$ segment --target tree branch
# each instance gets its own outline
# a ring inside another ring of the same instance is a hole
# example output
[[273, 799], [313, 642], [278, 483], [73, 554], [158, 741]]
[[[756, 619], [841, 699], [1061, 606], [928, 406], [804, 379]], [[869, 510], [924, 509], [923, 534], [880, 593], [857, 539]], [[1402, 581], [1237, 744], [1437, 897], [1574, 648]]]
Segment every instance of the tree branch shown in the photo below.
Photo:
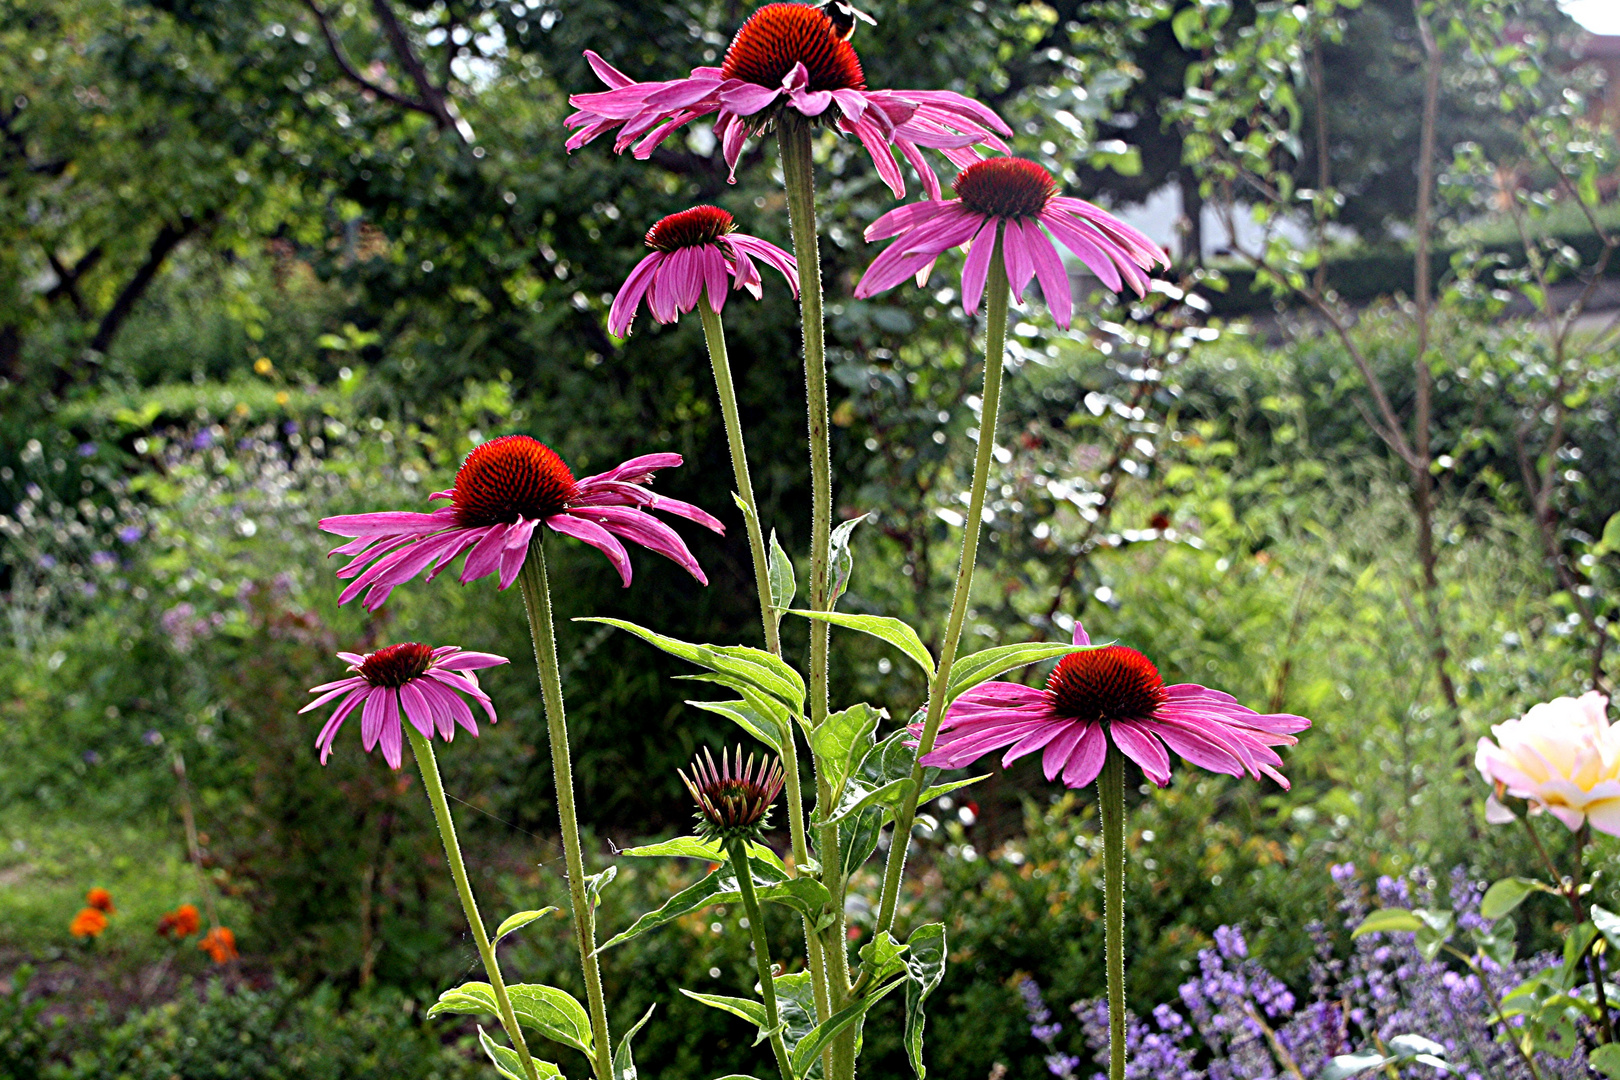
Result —
[[182, 217], [178, 224], [164, 223], [149, 248], [146, 258], [120, 292], [101, 320], [89, 347], [96, 352], [105, 353], [118, 332], [161, 269], [164, 262], [179, 244], [200, 229], [218, 215], [210, 214], [204, 218]]
[[433, 83], [425, 65], [415, 51], [403, 26], [399, 21], [388, 0], [372, 0], [372, 6], [396, 57], [411, 78], [426, 109], [441, 130], [452, 130], [458, 133], [465, 142], [471, 144], [473, 136], [470, 126], [456, 116], [443, 90]]
[[358, 85], [364, 90], [396, 105], [438, 119], [429, 105], [393, 91], [365, 77], [352, 63], [326, 13], [315, 0], [305, 0], [305, 4], [315, 18], [333, 58], [346, 77]]

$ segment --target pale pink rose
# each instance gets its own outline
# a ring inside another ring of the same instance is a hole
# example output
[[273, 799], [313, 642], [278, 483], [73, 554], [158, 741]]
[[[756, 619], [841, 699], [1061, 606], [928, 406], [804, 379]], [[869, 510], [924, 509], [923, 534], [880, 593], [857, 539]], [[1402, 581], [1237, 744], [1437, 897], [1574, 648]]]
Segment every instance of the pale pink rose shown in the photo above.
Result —
[[[1594, 829], [1620, 836], [1620, 726], [1611, 727], [1606, 716], [1608, 698], [1593, 690], [1578, 698], [1562, 697], [1532, 707], [1524, 716], [1492, 727], [1496, 742], [1481, 737], [1476, 754], [1476, 766], [1484, 779], [1510, 795], [1530, 801], [1532, 813], [1548, 811], [1573, 831], [1589, 819]], [[1514, 815], [1492, 795], [1487, 804], [1487, 820], [1497, 824], [1512, 821]]]

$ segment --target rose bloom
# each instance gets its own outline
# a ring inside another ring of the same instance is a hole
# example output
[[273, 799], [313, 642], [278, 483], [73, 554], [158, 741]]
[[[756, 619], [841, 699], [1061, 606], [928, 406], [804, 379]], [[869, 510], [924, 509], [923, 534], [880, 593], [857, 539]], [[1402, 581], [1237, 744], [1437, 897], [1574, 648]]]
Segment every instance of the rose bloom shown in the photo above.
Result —
[[1579, 829], [1587, 820], [1598, 831], [1620, 836], [1620, 727], [1612, 727], [1605, 716], [1609, 698], [1593, 690], [1578, 698], [1561, 697], [1533, 706], [1523, 717], [1492, 726], [1496, 741], [1480, 738], [1475, 763], [1482, 777], [1498, 789], [1487, 801], [1486, 819], [1496, 825], [1514, 820], [1514, 814], [1497, 798], [1502, 793], [1529, 801], [1531, 813], [1549, 812], [1571, 830]]
[[108, 922], [106, 915], [101, 911], [91, 907], [86, 907], [77, 913], [70, 926], [70, 934], [77, 938], [95, 938], [106, 929]]

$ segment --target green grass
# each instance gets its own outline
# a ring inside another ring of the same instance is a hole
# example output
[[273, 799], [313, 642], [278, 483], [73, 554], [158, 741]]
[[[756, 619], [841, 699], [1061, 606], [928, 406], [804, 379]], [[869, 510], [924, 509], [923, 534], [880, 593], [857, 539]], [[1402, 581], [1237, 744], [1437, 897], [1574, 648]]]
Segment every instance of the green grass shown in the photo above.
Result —
[[[207, 961], [190, 942], [178, 946], [155, 933], [159, 917], [183, 903], [194, 903], [206, 914], [197, 876], [186, 860], [177, 830], [166, 820], [143, 826], [124, 822], [112, 824], [9, 812], [0, 826], [0, 953], [23, 959], [95, 951], [101, 960], [122, 968], [154, 962], [179, 949], [186, 962], [205, 967]], [[80, 942], [69, 935], [69, 923], [84, 904], [86, 890], [98, 886], [110, 890], [116, 909], [106, 929], [94, 943]], [[235, 927], [246, 926], [245, 907], [229, 897], [221, 900], [220, 921]]]

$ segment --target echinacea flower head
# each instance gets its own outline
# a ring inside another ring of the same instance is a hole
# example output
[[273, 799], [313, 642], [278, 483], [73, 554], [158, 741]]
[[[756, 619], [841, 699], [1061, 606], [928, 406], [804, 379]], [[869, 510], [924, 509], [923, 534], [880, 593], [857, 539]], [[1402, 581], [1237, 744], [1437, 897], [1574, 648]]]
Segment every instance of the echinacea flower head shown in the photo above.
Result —
[[[1003, 681], [986, 682], [963, 693], [948, 709], [933, 750], [922, 758], [923, 765], [959, 768], [989, 752], [1006, 747], [1003, 765], [1041, 749], [1046, 777], [1078, 789], [1094, 781], [1102, 769], [1110, 743], [1136, 763], [1153, 783], [1164, 787], [1170, 779], [1170, 750], [1200, 768], [1231, 775], [1269, 776], [1285, 788], [1290, 785], [1279, 769], [1283, 762], [1272, 747], [1296, 744], [1295, 733], [1310, 727], [1310, 720], [1290, 714], [1260, 714], [1239, 704], [1230, 695], [1195, 684], [1165, 685], [1154, 663], [1141, 653], [1123, 646], [1109, 645], [1069, 654], [1056, 665], [1044, 689]], [[1089, 647], [1089, 637], [1077, 622], [1073, 644]]]
[[584, 56], [609, 90], [570, 96], [570, 102], [578, 111], [568, 117], [570, 152], [616, 128], [615, 153], [629, 149], [642, 160], [677, 129], [696, 119], [717, 113], [713, 131], [733, 176], [747, 139], [772, 127], [785, 113], [859, 138], [895, 197], [903, 197], [906, 187], [893, 151], [898, 150], [917, 172], [930, 198], [939, 197], [940, 185], [920, 149], [936, 149], [959, 168], [979, 159], [977, 144], [1007, 152], [1001, 137], [1012, 131], [989, 107], [962, 95], [942, 90], [870, 90], [856, 51], [826, 12], [808, 4], [772, 3], [758, 8], [737, 32], [719, 67], [696, 67], [686, 78], [657, 82], [635, 82], [589, 50]]
[[198, 947], [209, 954], [215, 964], [223, 964], [235, 959], [239, 956], [233, 932], [224, 926], [217, 926], [209, 930], [198, 942]]
[[647, 232], [644, 243], [652, 250], [633, 270], [613, 301], [607, 327], [615, 336], [626, 337], [643, 297], [658, 323], [674, 323], [679, 314], [692, 311], [704, 295], [713, 311], [721, 312], [730, 288], [745, 289], [758, 300], [762, 294], [762, 279], [752, 259], [757, 258], [784, 274], [796, 297], [800, 286], [794, 257], [769, 242], [738, 232], [731, 214], [718, 206], [702, 205], [664, 217]]
[[161, 916], [157, 926], [158, 934], [178, 941], [196, 933], [200, 928], [201, 922], [199, 910], [192, 904], [183, 904], [175, 910]]
[[868, 298], [903, 283], [910, 276], [924, 284], [938, 257], [955, 247], [970, 245], [962, 273], [963, 308], [976, 313], [986, 286], [995, 240], [1001, 236], [1005, 269], [1014, 297], [1022, 303], [1026, 286], [1036, 278], [1056, 323], [1067, 329], [1073, 318], [1069, 279], [1056, 244], [1060, 241], [1115, 293], [1127, 285], [1142, 296], [1148, 287], [1147, 273], [1156, 265], [1170, 266], [1167, 255], [1146, 236], [1085, 200], [1061, 195], [1055, 179], [1040, 164], [1020, 158], [995, 157], [967, 166], [953, 183], [957, 199], [912, 203], [884, 214], [864, 231], [868, 241], [896, 238], [871, 264], [854, 291], [857, 298]]
[[85, 901], [87, 906], [108, 914], [115, 913], [115, 908], [111, 894], [107, 889], [100, 887], [94, 887], [87, 891]]
[[1502, 793], [1530, 801], [1531, 813], [1549, 812], [1572, 831], [1589, 821], [1595, 830], [1620, 836], [1620, 726], [1611, 726], [1606, 716], [1608, 697], [1591, 690], [1578, 698], [1561, 697], [1533, 706], [1524, 716], [1491, 727], [1496, 739], [1480, 738], [1475, 763], [1483, 778], [1498, 788], [1487, 801], [1486, 816], [1492, 824], [1513, 821], [1513, 813], [1497, 799]]
[[401, 768], [403, 739], [401, 713], [424, 737], [432, 740], [435, 732], [447, 742], [452, 740], [458, 723], [476, 737], [479, 731], [473, 714], [460, 695], [464, 694], [478, 702], [493, 724], [497, 719], [492, 703], [477, 683], [476, 670], [510, 662], [494, 654], [464, 651], [455, 646], [434, 647], [412, 642], [389, 645], [370, 654], [338, 653], [353, 675], [312, 688], [310, 692], [321, 695], [300, 710], [301, 714], [341, 699], [315, 740], [324, 766], [342, 722], [357, 708], [361, 710], [362, 748], [368, 753], [380, 744], [385, 759], [393, 770]]
[[91, 939], [98, 937], [107, 927], [108, 919], [102, 911], [92, 907], [86, 907], [78, 912], [70, 924], [70, 934], [76, 938]]
[[691, 763], [692, 776], [680, 771], [681, 778], [698, 805], [696, 817], [699, 835], [726, 843], [738, 840], [752, 842], [768, 827], [770, 807], [782, 790], [784, 778], [781, 762], [774, 758], [762, 758], [757, 765], [751, 753], [745, 766], [740, 747], [734, 763], [724, 749], [721, 764], [717, 769], [708, 750]]
[[340, 605], [365, 592], [364, 607], [375, 612], [394, 588], [425, 572], [429, 581], [465, 552], [467, 556], [458, 579], [464, 583], [498, 572], [500, 589], [509, 588], [521, 571], [534, 533], [541, 526], [586, 542], [606, 554], [628, 588], [633, 571], [621, 539], [633, 541], [674, 560], [706, 586], [706, 576], [678, 533], [648, 511], [656, 510], [689, 519], [723, 535], [724, 525], [696, 506], [655, 494], [646, 487], [658, 471], [682, 464], [680, 454], [660, 453], [638, 456], [608, 471], [577, 480], [560, 456], [545, 444], [522, 434], [495, 438], [473, 449], [460, 467], [451, 489], [430, 495], [430, 500], [449, 500], [450, 504], [431, 512], [381, 512], [324, 518], [319, 523], [322, 530], [352, 539], [329, 553], [353, 556], [337, 575], [352, 580], [339, 596]]

